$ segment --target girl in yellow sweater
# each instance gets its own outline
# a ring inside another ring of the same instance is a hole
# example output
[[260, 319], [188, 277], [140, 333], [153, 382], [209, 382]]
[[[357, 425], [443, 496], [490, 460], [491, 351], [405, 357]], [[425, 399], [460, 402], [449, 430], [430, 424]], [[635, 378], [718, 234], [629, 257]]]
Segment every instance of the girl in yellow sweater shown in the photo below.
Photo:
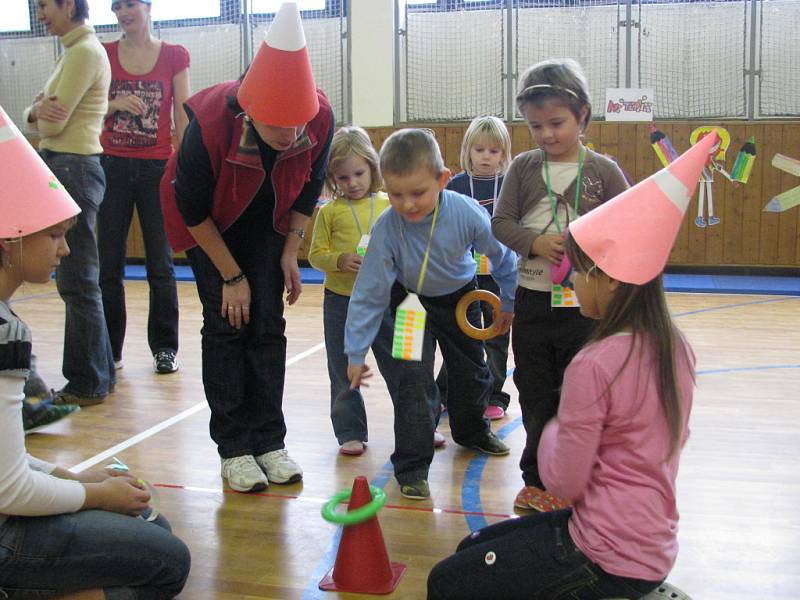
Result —
[[[340, 445], [340, 453], [346, 455], [362, 455], [367, 439], [367, 422], [363, 398], [359, 389], [351, 389], [347, 373], [348, 360], [344, 352], [344, 331], [350, 297], [364, 254], [367, 250], [371, 228], [381, 213], [390, 206], [387, 194], [378, 191], [381, 185], [377, 154], [367, 133], [360, 127], [343, 127], [333, 136], [327, 179], [328, 187], [333, 191], [333, 200], [320, 209], [316, 220], [308, 259], [313, 266], [325, 273], [323, 317], [328, 369], [331, 388], [331, 418], [335, 434]], [[372, 347], [373, 353], [391, 356], [392, 321], [386, 315]]]

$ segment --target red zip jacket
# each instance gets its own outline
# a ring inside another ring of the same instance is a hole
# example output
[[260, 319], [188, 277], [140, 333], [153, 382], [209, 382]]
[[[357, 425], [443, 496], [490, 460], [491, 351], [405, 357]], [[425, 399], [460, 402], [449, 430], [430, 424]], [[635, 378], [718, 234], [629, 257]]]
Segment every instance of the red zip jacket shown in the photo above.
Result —
[[[198, 92], [187, 101], [186, 105], [200, 125], [203, 142], [208, 153], [216, 181], [212, 202], [211, 216], [221, 233], [227, 230], [247, 208], [262, 185], [266, 174], [254, 139], [255, 131], [250, 127], [244, 127], [244, 112], [234, 116], [228, 105], [227, 98], [236, 96], [240, 82], [232, 81], [219, 84]], [[316, 116], [308, 123], [304, 134], [292, 148], [279, 154], [270, 175], [275, 195], [274, 228], [284, 235], [288, 233], [289, 211], [310, 177], [312, 165], [324, 147], [332, 124], [332, 112], [326, 96], [321, 90], [317, 90], [320, 108]], [[176, 203], [174, 187], [177, 159], [177, 151], [168, 160], [160, 186], [161, 203], [167, 237], [174, 252], [181, 252], [198, 244], [188, 230]]]

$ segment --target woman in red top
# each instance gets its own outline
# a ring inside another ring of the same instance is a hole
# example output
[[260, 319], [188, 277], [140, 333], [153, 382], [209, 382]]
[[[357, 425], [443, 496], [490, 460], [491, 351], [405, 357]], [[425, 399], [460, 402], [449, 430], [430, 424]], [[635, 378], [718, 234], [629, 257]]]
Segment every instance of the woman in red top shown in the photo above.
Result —
[[154, 39], [150, 32], [150, 0], [113, 0], [112, 6], [124, 35], [117, 41], [104, 44], [112, 70], [112, 80], [109, 92], [109, 107], [101, 136], [104, 153], [102, 161], [107, 181], [106, 193], [98, 215], [98, 242], [100, 258], [100, 283], [106, 320], [116, 367], [120, 369], [126, 325], [126, 313], [123, 281], [127, 241], [134, 205], [139, 216], [145, 247], [147, 277], [150, 288], [150, 305], [148, 325], [148, 341], [157, 373], [170, 373], [177, 370], [178, 330], [178, 300], [171, 252], [165, 233], [159, 198], [159, 184], [166, 161], [172, 153], [172, 116], [179, 145], [188, 121], [183, 105], [189, 94], [189, 54], [185, 48]]

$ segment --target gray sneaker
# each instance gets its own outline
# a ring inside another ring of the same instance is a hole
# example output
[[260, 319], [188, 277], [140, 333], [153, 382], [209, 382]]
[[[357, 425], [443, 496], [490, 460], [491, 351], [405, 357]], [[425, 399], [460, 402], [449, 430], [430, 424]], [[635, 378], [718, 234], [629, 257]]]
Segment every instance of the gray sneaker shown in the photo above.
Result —
[[429, 486], [427, 480], [421, 480], [407, 484], [401, 484], [400, 489], [401, 495], [406, 498], [416, 500], [421, 500], [428, 499], [430, 496]]
[[255, 460], [271, 483], [286, 484], [299, 482], [302, 478], [303, 472], [300, 466], [290, 457], [285, 449], [280, 449], [256, 456]]
[[510, 453], [510, 448], [499, 439], [491, 430], [487, 430], [479, 440], [471, 446], [472, 448], [477, 450], [486, 454], [499, 456], [502, 455], [506, 455]]
[[228, 480], [229, 485], [233, 490], [241, 492], [251, 492], [262, 491], [266, 489], [268, 485], [267, 478], [252, 455], [242, 455], [237, 457], [221, 459], [221, 473], [222, 477]]

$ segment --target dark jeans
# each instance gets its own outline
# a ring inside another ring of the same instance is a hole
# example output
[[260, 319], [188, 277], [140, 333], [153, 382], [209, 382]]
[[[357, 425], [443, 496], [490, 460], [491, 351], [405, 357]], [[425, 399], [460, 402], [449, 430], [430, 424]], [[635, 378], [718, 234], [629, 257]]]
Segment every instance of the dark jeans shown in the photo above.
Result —
[[222, 458], [259, 454], [283, 448], [286, 430], [282, 408], [286, 355], [286, 344], [282, 294], [284, 282], [280, 261], [285, 239], [263, 223], [262, 219], [248, 218], [249, 208], [236, 223], [223, 234], [224, 240], [242, 270], [246, 274], [251, 293], [250, 322], [237, 330], [220, 315], [223, 283], [219, 272], [202, 249], [196, 247], [187, 251], [203, 308], [202, 345], [202, 367], [204, 388], [211, 411], [210, 433]]
[[576, 547], [569, 534], [567, 525], [572, 510], [568, 509], [504, 521], [484, 528], [465, 538], [459, 545], [455, 553], [435, 566], [428, 577], [428, 600], [485, 600], [491, 598], [507, 600], [596, 600], [610, 598], [624, 598], [637, 599], [655, 589], [662, 581], [647, 581], [610, 575], [590, 560]]
[[[400, 484], [408, 484], [427, 478], [434, 452], [433, 434], [439, 414], [439, 400], [433, 376], [434, 362], [434, 335], [438, 342], [445, 360], [449, 364], [448, 383], [450, 391], [449, 422], [454, 442], [469, 447], [485, 435], [490, 426], [483, 416], [492, 387], [492, 379], [484, 359], [484, 348], [481, 342], [468, 337], [458, 327], [455, 317], [455, 307], [462, 296], [476, 286], [474, 281], [463, 288], [449, 295], [434, 297], [419, 296], [427, 312], [422, 361], [409, 361], [376, 357], [380, 371], [386, 382], [394, 405], [395, 450], [391, 457], [397, 479]], [[392, 289], [391, 311], [393, 324], [397, 306], [405, 299], [407, 292], [401, 285], [395, 284]], [[478, 305], [473, 304], [467, 316], [474, 322], [480, 318]]]
[[[503, 390], [507, 375], [508, 350], [510, 339], [510, 332], [484, 341], [487, 364], [494, 380], [492, 392], [488, 402], [489, 405], [501, 407], [504, 411], [508, 409], [510, 402], [510, 395]], [[441, 404], [447, 406], [447, 364], [443, 362], [436, 378]], [[478, 288], [489, 291], [499, 296], [500, 288], [490, 275], [477, 275]], [[480, 308], [483, 319], [481, 327], [487, 328], [493, 324], [493, 311], [491, 305], [485, 302], [480, 302]]]
[[586, 341], [593, 328], [593, 321], [581, 315], [579, 308], [550, 308], [550, 292], [532, 291], [521, 286], [517, 288], [512, 343], [515, 361], [514, 381], [519, 393], [519, 400], [527, 436], [520, 463], [523, 480], [526, 486], [544, 487], [539, 475], [537, 460], [538, 445], [545, 424], [557, 413], [564, 370]]
[[[328, 372], [330, 381], [331, 399], [331, 419], [335, 435], [339, 444], [355, 440], [364, 442], [368, 440], [367, 416], [362, 395], [360, 389], [350, 389], [350, 383], [347, 374], [348, 358], [344, 351], [344, 332], [350, 297], [338, 294], [326, 289], [324, 290], [323, 317]], [[374, 354], [381, 357], [380, 362], [384, 364], [391, 359], [392, 338], [393, 333], [391, 316], [387, 310], [377, 335], [371, 346]]]
[[98, 244], [100, 263], [100, 283], [104, 309], [114, 360], [121, 360], [126, 328], [126, 315], [124, 279], [128, 235], [135, 205], [141, 226], [145, 249], [147, 279], [149, 286], [148, 341], [152, 354], [164, 350], [178, 351], [178, 299], [171, 251], [166, 237], [160, 203], [159, 186], [166, 161], [118, 157], [106, 155], [101, 158], [107, 181], [105, 197], [98, 215]]
[[62, 372], [67, 381], [64, 391], [83, 396], [106, 396], [115, 380], [113, 357], [104, 315], [100, 288], [98, 283], [99, 271], [98, 251], [95, 230], [98, 210], [102, 202], [105, 186], [105, 177], [98, 157], [64, 153], [57, 153], [45, 150], [40, 153], [47, 164], [81, 209], [75, 224], [65, 235], [72, 254], [63, 258], [56, 272], [57, 288], [65, 304], [65, 330]]
[[75, 513], [44, 517], [12, 517], [0, 526], [0, 597], [4, 599], [3, 590], [13, 600], [53, 598], [73, 591], [103, 588], [106, 600], [157, 600], [173, 598], [182, 590], [190, 569], [190, 554], [184, 543], [170, 532], [169, 524], [162, 515], [152, 522], [102, 510], [88, 510]]

